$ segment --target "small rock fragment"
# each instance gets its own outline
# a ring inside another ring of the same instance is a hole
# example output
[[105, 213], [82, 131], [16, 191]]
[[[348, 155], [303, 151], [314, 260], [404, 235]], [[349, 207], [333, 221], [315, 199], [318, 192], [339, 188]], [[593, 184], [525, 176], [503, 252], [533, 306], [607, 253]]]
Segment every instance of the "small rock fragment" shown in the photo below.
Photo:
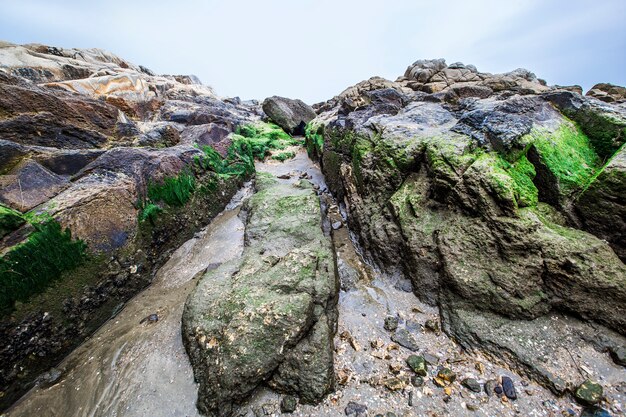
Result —
[[416, 340], [413, 335], [412, 335], [405, 329], [399, 329], [392, 335], [391, 339], [398, 344], [410, 350], [414, 351], [418, 351], [419, 347]]
[[502, 387], [503, 391], [507, 398], [513, 400], [517, 399], [517, 395], [514, 384], [511, 378], [507, 377], [508, 376], [503, 376], [502, 379]]
[[454, 373], [451, 369], [447, 368], [443, 368], [438, 371], [437, 377], [441, 379], [447, 383], [448, 384], [453, 383], [456, 379], [456, 373]]
[[592, 381], [587, 379], [576, 389], [575, 393], [575, 397], [577, 401], [584, 405], [593, 405], [598, 403], [602, 399], [603, 393], [603, 389], [601, 385]]
[[426, 329], [438, 334], [440, 333], [440, 329], [438, 320], [432, 319], [430, 319], [426, 321], [424, 325]]
[[291, 413], [295, 411], [296, 409], [298, 400], [295, 396], [287, 395], [282, 398], [282, 400], [280, 406], [282, 412], [285, 413]]
[[346, 416], [365, 417], [367, 416], [367, 410], [368, 410], [367, 406], [351, 401], [350, 401], [346, 407], [344, 411], [345, 411]]
[[484, 388], [485, 392], [488, 396], [492, 396], [495, 391], [495, 389], [498, 385], [496, 380], [489, 380], [485, 383]]
[[331, 224], [333, 230], [337, 230], [341, 228], [343, 226], [342, 222], [338, 221], [337, 222], [333, 222], [332, 225]]
[[424, 383], [424, 381], [423, 377], [415, 375], [411, 378], [411, 382], [413, 386], [417, 387], [421, 387]]
[[583, 410], [580, 415], [580, 417], [611, 417], [610, 413], [604, 409], [597, 407], [590, 407], [583, 409]]
[[406, 381], [400, 378], [394, 378], [389, 378], [384, 381], [384, 386], [388, 389], [392, 391], [398, 391], [404, 389], [407, 385]]
[[399, 320], [398, 321], [398, 317], [390, 316], [385, 318], [384, 325], [385, 330], [390, 331], [394, 331], [397, 329]]
[[427, 375], [427, 365], [425, 360], [423, 356], [414, 355], [410, 355], [406, 360], [407, 365], [418, 375], [423, 377]]
[[461, 383], [464, 387], [473, 392], [479, 393], [481, 391], [481, 387], [477, 380], [473, 378], [465, 378]]

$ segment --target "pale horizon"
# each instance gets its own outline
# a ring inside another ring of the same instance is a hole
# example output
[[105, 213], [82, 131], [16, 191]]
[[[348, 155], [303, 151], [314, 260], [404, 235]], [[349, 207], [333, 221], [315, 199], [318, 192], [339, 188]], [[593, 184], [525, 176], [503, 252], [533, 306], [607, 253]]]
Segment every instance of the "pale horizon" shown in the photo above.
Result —
[[3, 4], [0, 16], [0, 39], [17, 44], [37, 43], [68, 48], [100, 48], [161, 74], [194, 74], [221, 95], [260, 99], [273, 95], [299, 98], [311, 104], [329, 99], [351, 85], [373, 76], [395, 80], [416, 59], [444, 58], [448, 64], [459, 61], [475, 65], [481, 72], [500, 73], [522, 67], [528, 69], [552, 85], [581, 85], [585, 91], [598, 82], [626, 85], [626, 29], [622, 26], [626, 11], [626, 2], [617, 0], [585, 1], [510, 1], [505, 6], [499, 1], [450, 2], [398, 1], [390, 4], [377, 1], [303, 1], [296, 4], [285, 0], [265, 2], [239, 1], [181, 1], [177, 3], [140, 1], [91, 4], [75, 1], [25, 0]]

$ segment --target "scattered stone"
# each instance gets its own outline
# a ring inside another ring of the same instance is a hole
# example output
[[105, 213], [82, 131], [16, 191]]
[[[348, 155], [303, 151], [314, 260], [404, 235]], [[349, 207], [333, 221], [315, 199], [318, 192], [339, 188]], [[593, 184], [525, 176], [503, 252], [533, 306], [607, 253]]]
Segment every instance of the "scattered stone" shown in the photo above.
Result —
[[423, 355], [422, 355], [428, 364], [433, 365], [433, 366], [438, 364], [439, 362], [439, 357], [436, 356], [429, 353], [423, 353]]
[[384, 346], [384, 342], [382, 339], [378, 339], [374, 341], [372, 341], [370, 342], [370, 346], [375, 349], [378, 349], [383, 347]]
[[286, 180], [291, 178], [291, 174], [289, 172], [288, 174], [284, 174], [280, 175], [277, 176], [278, 179], [284, 179]]
[[413, 386], [418, 387], [419, 387], [423, 386], [424, 382], [424, 378], [416, 375], [411, 377], [411, 382]]
[[495, 380], [489, 380], [484, 384], [484, 388], [485, 392], [488, 396], [492, 396], [495, 391], [495, 389], [498, 385], [497, 381]]
[[503, 387], [499, 384], [497, 384], [494, 389], [494, 392], [499, 395], [502, 395], [503, 391]]
[[438, 371], [437, 377], [444, 381], [447, 384], [445, 385], [453, 383], [456, 379], [456, 373], [451, 370], [451, 369], [447, 368], [443, 368]]
[[610, 413], [604, 409], [597, 407], [590, 407], [583, 409], [580, 415], [580, 417], [611, 417]]
[[434, 319], [429, 319], [424, 323], [425, 328], [439, 335], [440, 331], [439, 321]]
[[346, 416], [362, 417], [366, 417], [368, 408], [366, 405], [359, 404], [355, 402], [351, 401], [350, 401], [346, 407], [344, 411], [345, 411]]
[[406, 360], [406, 362], [411, 369], [418, 375], [423, 377], [427, 376], [427, 364], [423, 356], [414, 355], [410, 355]]
[[452, 388], [448, 386], [444, 387], [444, 393], [449, 396], [450, 395], [452, 394]]
[[408, 404], [409, 406], [413, 406], [414, 404], [414, 392], [415, 391], [411, 390], [408, 395]]
[[502, 385], [503, 391], [507, 398], [513, 400], [517, 399], [517, 395], [514, 384], [511, 378], [510, 378], [506, 376], [502, 377]]
[[287, 395], [282, 398], [282, 400], [280, 406], [282, 412], [285, 413], [291, 413], [295, 411], [296, 409], [298, 400], [295, 396]]
[[343, 225], [342, 222], [338, 221], [332, 223], [332, 228], [333, 230], [337, 230], [341, 228], [342, 228]]
[[337, 372], [337, 376], [338, 382], [341, 385], [347, 385], [351, 378], [353, 373], [351, 369], [347, 368], [342, 368]]
[[467, 404], [466, 402], [466, 408], [471, 411], [476, 411], [479, 409], [479, 405], [476, 403], [472, 402], [468, 402]]
[[475, 369], [478, 370], [481, 375], [484, 374], [485, 370], [485, 369], [484, 365], [480, 362], [477, 362], [475, 365]]
[[158, 322], [159, 318], [157, 313], [153, 313], [143, 318], [140, 322], [140, 324], [148, 323], [149, 324]]
[[476, 379], [472, 378], [466, 378], [460, 383], [469, 390], [473, 392], [479, 393], [481, 390], [481, 386]]
[[394, 362], [389, 364], [389, 371], [393, 374], [399, 374], [401, 371], [403, 367], [404, 366], [400, 363], [398, 362]]
[[626, 366], [626, 346], [619, 346], [617, 347], [611, 347], [609, 348], [609, 352], [611, 357], [615, 363], [622, 366]]
[[393, 341], [406, 348], [413, 351], [419, 351], [419, 346], [416, 340], [413, 335], [409, 333], [406, 329], [400, 329], [395, 332], [391, 337], [392, 341]]
[[575, 391], [575, 397], [577, 401], [584, 405], [593, 405], [598, 403], [602, 399], [603, 393], [603, 389], [601, 385], [588, 379], [581, 384]]
[[451, 400], [451, 396], [447, 395], [443, 397], [443, 401], [446, 403], [447, 403]]
[[390, 331], [394, 331], [397, 329], [399, 320], [397, 316], [390, 316], [385, 318], [384, 326], [385, 330]]
[[384, 386], [388, 389], [392, 391], [398, 391], [403, 389], [408, 385], [406, 380], [402, 378], [392, 377], [394, 378], [389, 378], [384, 381]]

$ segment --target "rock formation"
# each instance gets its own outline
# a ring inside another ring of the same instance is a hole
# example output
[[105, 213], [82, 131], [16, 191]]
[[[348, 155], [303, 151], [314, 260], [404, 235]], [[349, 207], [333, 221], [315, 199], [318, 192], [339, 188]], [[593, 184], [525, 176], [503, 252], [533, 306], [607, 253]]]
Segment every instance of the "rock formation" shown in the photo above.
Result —
[[[0, 359], [0, 408], [4, 408], [31, 386], [33, 381], [108, 318], [129, 298], [150, 282], [152, 272], [178, 246], [223, 208], [242, 181], [252, 173], [251, 160], [241, 162], [232, 146], [235, 128], [259, 121], [262, 113], [258, 104], [220, 98], [193, 76], [158, 76], [102, 50], [72, 50], [36, 45], [19, 46], [2, 42], [0, 48], [0, 249], [3, 255], [0, 265]], [[216, 171], [215, 154], [201, 149], [208, 144], [227, 157], [231, 176]], [[238, 162], [243, 169], [233, 172]]]
[[275, 96], [273, 96], [265, 99], [262, 105], [263, 110], [269, 118], [284, 129], [288, 133], [302, 135], [306, 124], [316, 116], [315, 111], [309, 106], [301, 100], [296, 100]]
[[[577, 94], [574, 88], [549, 86], [526, 69], [495, 75], [478, 72], [473, 66], [457, 63], [447, 66], [443, 60], [417, 61], [395, 83], [377, 77], [353, 86], [328, 102], [315, 105], [319, 116], [306, 126], [308, 154], [319, 158], [330, 189], [347, 208], [349, 224], [370, 260], [389, 274], [400, 273], [411, 279], [416, 296], [440, 307], [445, 331], [469, 349], [485, 349], [498, 358], [504, 351], [524, 369], [560, 393], [564, 388], [546, 368], [527, 360], [529, 349], [506, 340], [525, 320], [538, 319], [556, 310], [605, 325], [603, 339], [613, 341], [602, 349], [620, 349], [620, 336], [626, 328], [626, 280], [625, 251], [623, 143], [626, 139], [626, 108]], [[545, 334], [546, 349], [555, 349], [560, 343]]]
[[249, 203], [246, 231], [246, 246], [242, 257], [206, 274], [188, 299], [183, 316], [183, 339], [193, 365], [195, 377], [200, 382], [198, 408], [208, 416], [229, 416], [233, 414], [236, 404], [246, 399], [259, 384], [269, 380], [269, 385], [280, 391], [298, 395], [303, 403], [317, 403], [334, 387], [333, 341], [337, 320], [338, 285], [330, 239], [323, 234], [321, 224], [322, 218], [318, 198], [309, 181], [303, 180], [294, 185], [282, 184], [276, 178], [257, 177], [257, 191]]

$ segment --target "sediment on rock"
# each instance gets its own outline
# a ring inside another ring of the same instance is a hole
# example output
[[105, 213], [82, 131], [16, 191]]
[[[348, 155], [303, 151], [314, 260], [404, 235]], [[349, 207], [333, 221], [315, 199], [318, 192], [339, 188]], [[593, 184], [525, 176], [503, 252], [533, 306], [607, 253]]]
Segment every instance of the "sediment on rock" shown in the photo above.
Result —
[[199, 385], [198, 408], [208, 416], [231, 416], [240, 402], [264, 381], [278, 391], [298, 395], [303, 403], [319, 402], [334, 387], [333, 336], [336, 328], [338, 287], [335, 263], [330, 241], [322, 232], [320, 202], [310, 183], [304, 179], [293, 185], [280, 183], [269, 175], [259, 175], [256, 183], [257, 193], [249, 200], [245, 235], [246, 246], [240, 259], [225, 264], [201, 278], [197, 287], [187, 300], [183, 316], [183, 339]]

